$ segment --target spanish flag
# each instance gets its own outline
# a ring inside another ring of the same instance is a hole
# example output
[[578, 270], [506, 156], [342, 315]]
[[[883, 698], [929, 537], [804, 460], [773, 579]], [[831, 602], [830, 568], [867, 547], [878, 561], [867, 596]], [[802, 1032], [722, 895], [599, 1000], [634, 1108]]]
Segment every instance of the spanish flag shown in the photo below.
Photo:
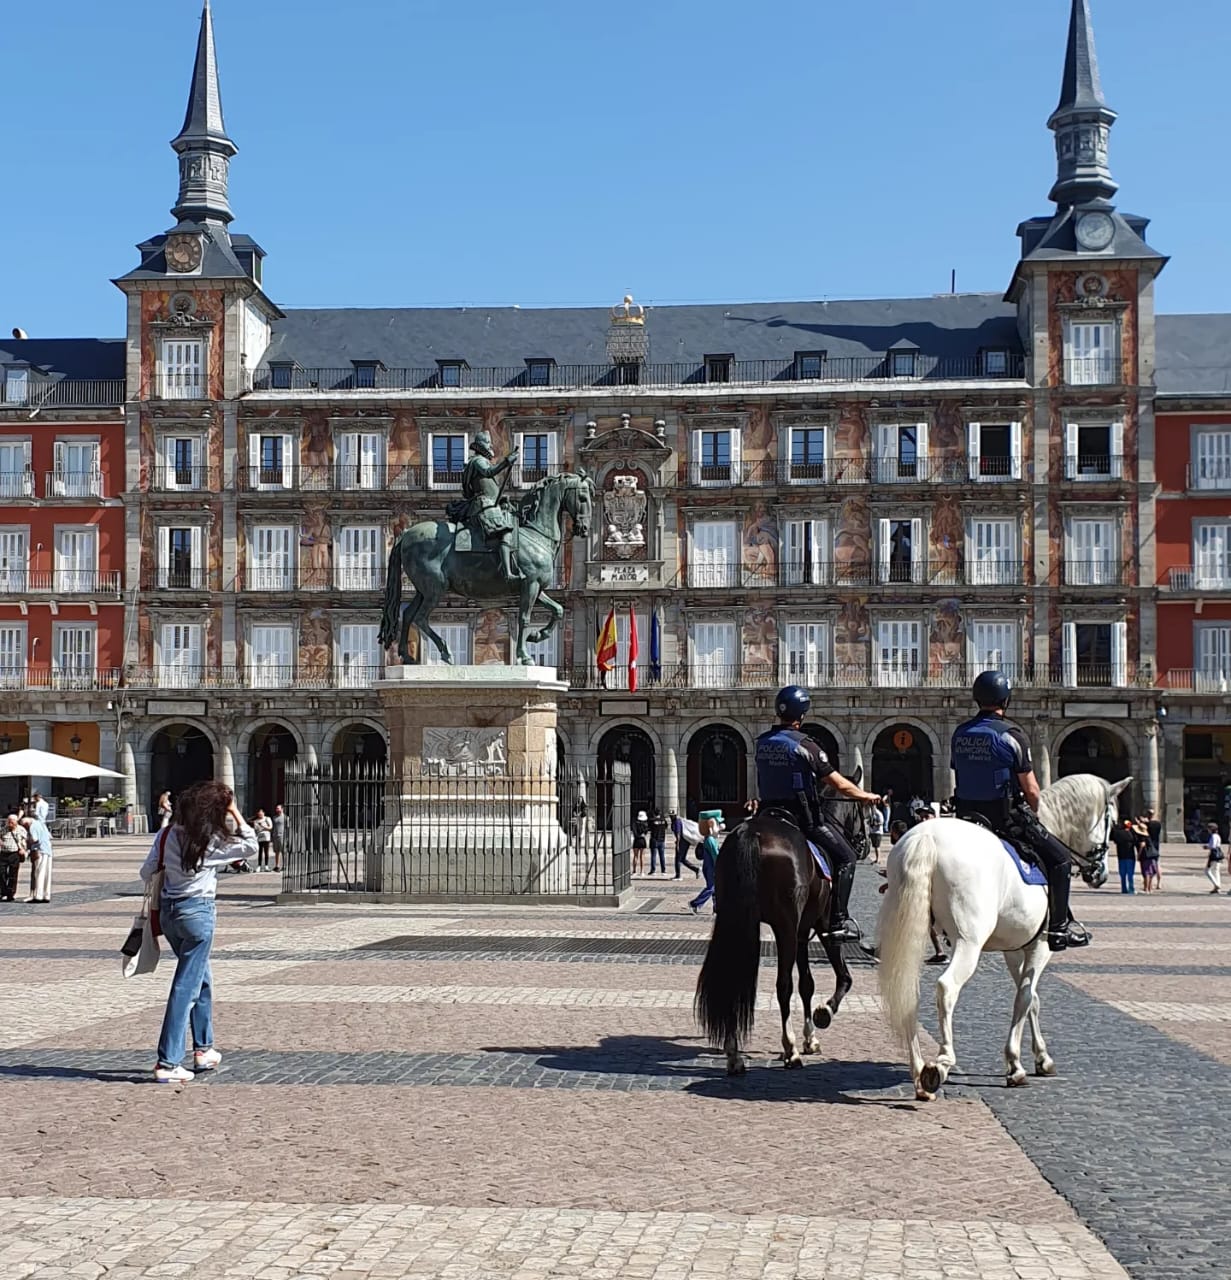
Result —
[[596, 644], [596, 664], [599, 672], [605, 674], [614, 668], [618, 651], [615, 609], [612, 607], [600, 631]]

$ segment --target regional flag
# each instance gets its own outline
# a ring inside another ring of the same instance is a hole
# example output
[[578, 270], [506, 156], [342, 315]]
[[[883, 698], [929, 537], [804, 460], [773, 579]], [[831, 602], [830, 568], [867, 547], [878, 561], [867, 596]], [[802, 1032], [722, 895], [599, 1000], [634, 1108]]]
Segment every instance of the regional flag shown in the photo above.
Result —
[[637, 692], [637, 665], [639, 653], [639, 641], [636, 615], [630, 602], [629, 609], [629, 649], [628, 682], [629, 692]]
[[612, 607], [600, 631], [596, 644], [596, 662], [599, 672], [605, 674], [614, 668], [618, 650], [615, 611]]
[[659, 682], [662, 676], [661, 651], [662, 626], [660, 613], [656, 608], [651, 615], [650, 628], [650, 676], [653, 683]]

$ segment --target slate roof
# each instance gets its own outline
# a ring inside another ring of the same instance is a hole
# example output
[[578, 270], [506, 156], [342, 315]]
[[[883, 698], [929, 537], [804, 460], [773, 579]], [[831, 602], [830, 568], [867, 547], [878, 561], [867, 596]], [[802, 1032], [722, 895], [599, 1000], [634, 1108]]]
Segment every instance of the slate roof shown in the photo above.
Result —
[[[830, 358], [880, 356], [902, 342], [915, 345], [925, 356], [974, 357], [987, 347], [1020, 352], [1015, 309], [993, 293], [890, 300], [649, 306], [647, 314], [648, 361], [658, 363], [700, 363], [706, 355], [733, 354], [737, 360], [791, 359], [796, 352], [825, 351]], [[609, 308], [469, 308], [292, 309], [274, 324], [274, 337], [262, 363], [292, 361], [304, 368], [347, 368], [352, 360], [378, 360], [390, 368], [430, 368], [439, 360], [465, 360], [471, 368], [518, 367], [529, 357], [551, 358], [561, 365], [606, 364], [611, 312]]]
[[126, 375], [126, 344], [124, 339], [68, 338], [41, 338], [13, 339], [0, 339], [0, 365], [18, 362], [24, 362], [53, 378], [63, 378], [71, 380], [123, 380]]
[[1231, 398], [1231, 314], [1182, 314], [1156, 316], [1156, 381], [1159, 395], [1224, 395]]

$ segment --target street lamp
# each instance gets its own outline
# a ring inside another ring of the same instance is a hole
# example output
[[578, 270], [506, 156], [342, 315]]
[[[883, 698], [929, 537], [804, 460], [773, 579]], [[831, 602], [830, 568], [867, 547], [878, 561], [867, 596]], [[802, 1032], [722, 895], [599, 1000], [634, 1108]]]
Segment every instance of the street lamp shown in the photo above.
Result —
[[1092, 737], [1087, 740], [1086, 753], [1090, 759], [1095, 759], [1099, 754], [1099, 746], [1097, 740]]
[[74, 756], [78, 756], [82, 745], [82, 740], [77, 732], [74, 733], [70, 739], [70, 746]]
[[267, 750], [269, 755], [276, 758], [279, 753], [279, 744], [276, 736], [272, 735], [267, 740]]
[[178, 756], [182, 758], [187, 755], [188, 745], [186, 738], [180, 737], [175, 744], [175, 751]]

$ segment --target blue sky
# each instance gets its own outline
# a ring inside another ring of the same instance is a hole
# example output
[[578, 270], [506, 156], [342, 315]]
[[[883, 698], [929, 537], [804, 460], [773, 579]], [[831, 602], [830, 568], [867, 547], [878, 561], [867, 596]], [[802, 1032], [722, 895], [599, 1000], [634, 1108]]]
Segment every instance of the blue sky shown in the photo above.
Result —
[[[626, 290], [645, 302], [908, 296], [947, 291], [952, 268], [961, 290], [1003, 290], [1012, 274], [1018, 221], [1047, 211], [1055, 158], [1045, 122], [1058, 97], [1069, 0], [989, 5], [986, 0], [781, 0], [761, 6], [733, 0], [521, 0], [214, 0], [226, 125], [241, 150], [231, 167], [235, 229], [254, 235], [267, 251], [265, 288], [283, 306], [615, 303]], [[135, 243], [168, 227], [177, 184], [170, 140], [182, 121], [200, 8], [198, 0], [60, 0], [6, 8], [0, 114], [8, 122], [1, 333], [17, 324], [38, 336], [122, 334], [122, 297], [108, 281], [136, 264]], [[1173, 258], [1158, 287], [1160, 311], [1225, 311], [1231, 278], [1225, 231], [1231, 187], [1226, 151], [1225, 50], [1231, 37], [1231, 6], [1211, 0], [1092, 0], [1105, 93], [1119, 115], [1110, 151], [1122, 209], [1153, 218], [1152, 243]]]

